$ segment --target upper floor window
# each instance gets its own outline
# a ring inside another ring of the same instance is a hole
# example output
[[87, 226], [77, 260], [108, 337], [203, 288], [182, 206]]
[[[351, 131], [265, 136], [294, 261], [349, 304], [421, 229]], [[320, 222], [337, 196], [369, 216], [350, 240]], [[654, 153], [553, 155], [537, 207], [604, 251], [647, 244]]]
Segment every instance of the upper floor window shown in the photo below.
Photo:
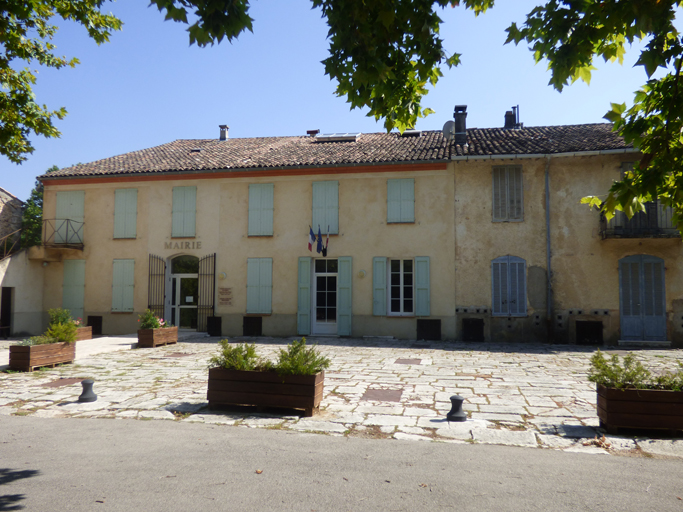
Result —
[[267, 184], [249, 184], [248, 225], [248, 236], [273, 236], [274, 185], [271, 183]]
[[136, 238], [137, 202], [137, 189], [117, 189], [115, 193], [114, 228], [114, 239]]
[[338, 181], [326, 181], [322, 182], [313, 182], [312, 197], [312, 228], [316, 234], [319, 228], [322, 234], [338, 234], [339, 230], [338, 223], [338, 211], [339, 207], [338, 194]]
[[48, 233], [48, 237], [54, 236], [54, 243], [59, 244], [83, 244], [84, 208], [85, 191], [61, 191], [56, 193], [56, 217], [54, 223], [54, 233]]
[[173, 187], [173, 194], [172, 219], [172, 237], [195, 237], [196, 210], [196, 192], [197, 190], [195, 186], [187, 187]]
[[494, 222], [500, 222], [511, 221], [516, 222], [523, 221], [523, 182], [522, 167], [515, 165], [508, 165], [506, 166], [497, 166], [493, 168], [493, 203], [492, 207], [493, 213], [492, 218]]
[[415, 201], [414, 196], [414, 179], [389, 179], [387, 182], [387, 223], [411, 223], [415, 222], [414, 205]]

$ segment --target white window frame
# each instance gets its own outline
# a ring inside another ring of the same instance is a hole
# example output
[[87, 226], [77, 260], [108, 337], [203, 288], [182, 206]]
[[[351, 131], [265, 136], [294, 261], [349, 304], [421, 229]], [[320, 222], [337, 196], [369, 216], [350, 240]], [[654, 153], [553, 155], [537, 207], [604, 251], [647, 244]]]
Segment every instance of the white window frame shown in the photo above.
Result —
[[[415, 260], [412, 258], [388, 258], [387, 263], [387, 316], [402, 316], [411, 317], [416, 316], [415, 310], [416, 306], [415, 280], [416, 276]], [[397, 300], [392, 298], [392, 289], [394, 286], [392, 283], [392, 274], [397, 274], [392, 271], [392, 262], [400, 261], [400, 268], [398, 273], [400, 277], [399, 291], [400, 311], [392, 311], [392, 300]], [[412, 265], [411, 274], [413, 284], [409, 285], [404, 284], [405, 278], [404, 262], [410, 261]], [[412, 311], [408, 312], [404, 311], [405, 307], [405, 301], [412, 300]], [[412, 293], [412, 298], [406, 298], [404, 294], [407, 286], [410, 286]]]
[[[523, 169], [521, 165], [506, 165], [502, 166], [494, 166], [492, 170], [492, 222], [523, 222], [524, 218], [524, 202]], [[497, 203], [504, 203], [504, 205], [496, 206]]]

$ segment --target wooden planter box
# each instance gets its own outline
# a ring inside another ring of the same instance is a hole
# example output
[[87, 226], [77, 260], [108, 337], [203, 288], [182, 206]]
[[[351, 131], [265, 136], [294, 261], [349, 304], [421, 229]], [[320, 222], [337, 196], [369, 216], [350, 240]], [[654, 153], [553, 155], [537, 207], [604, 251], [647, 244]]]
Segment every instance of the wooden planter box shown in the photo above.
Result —
[[57, 364], [68, 363], [72, 363], [75, 358], [75, 343], [70, 343], [62, 342], [42, 345], [26, 346], [9, 346], [10, 361], [9, 366], [11, 370], [31, 372], [35, 368], [49, 366], [53, 367]]
[[266, 407], [276, 407], [300, 409], [304, 409], [304, 416], [312, 416], [319, 411], [319, 406], [322, 399], [324, 380], [324, 372], [309, 376], [280, 376], [273, 372], [265, 372], [230, 370], [219, 368], [210, 368], [209, 373], [207, 398], [210, 407], [225, 405], [246, 405]]
[[84, 327], [77, 327], [76, 340], [76, 341], [87, 340], [92, 339], [92, 326], [86, 326]]
[[138, 329], [138, 348], [153, 348], [157, 346], [177, 343], [178, 337], [178, 327], [168, 327], [170, 328], [147, 329]]
[[606, 429], [608, 433], [617, 434], [619, 428], [658, 429], [673, 431], [683, 430], [683, 391], [673, 391], [633, 389], [627, 389], [623, 390], [603, 387], [599, 385], [597, 389], [597, 409], [600, 425]]

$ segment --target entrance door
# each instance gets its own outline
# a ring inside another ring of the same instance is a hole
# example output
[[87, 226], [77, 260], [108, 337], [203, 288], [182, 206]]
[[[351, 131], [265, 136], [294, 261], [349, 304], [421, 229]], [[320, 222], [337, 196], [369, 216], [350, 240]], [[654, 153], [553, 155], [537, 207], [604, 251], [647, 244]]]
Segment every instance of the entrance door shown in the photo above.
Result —
[[180, 256], [171, 260], [171, 291], [170, 318], [171, 324], [186, 329], [197, 329], [198, 317], [199, 259], [193, 256]]
[[621, 338], [625, 340], [647, 340], [660, 341], [666, 339], [666, 322], [664, 260], [656, 257], [644, 255], [637, 255], [624, 258], [620, 261], [619, 267], [620, 279], [620, 294]]
[[338, 261], [335, 259], [316, 259], [314, 262], [314, 271], [312, 291], [312, 334], [324, 335], [327, 334], [337, 334], [337, 297], [338, 289], [337, 285], [338, 277]]

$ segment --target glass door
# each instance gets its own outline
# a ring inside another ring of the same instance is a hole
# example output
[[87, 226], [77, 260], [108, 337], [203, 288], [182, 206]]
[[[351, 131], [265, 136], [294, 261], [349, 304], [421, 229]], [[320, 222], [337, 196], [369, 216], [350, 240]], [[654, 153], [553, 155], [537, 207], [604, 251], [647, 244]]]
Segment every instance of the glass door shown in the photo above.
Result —
[[312, 334], [324, 335], [327, 334], [337, 334], [337, 291], [338, 263], [336, 259], [324, 260], [318, 259], [314, 261], [313, 297], [312, 302], [313, 309], [312, 314], [313, 321], [312, 330]]
[[182, 329], [197, 329], [198, 319], [199, 261], [197, 257], [185, 255], [174, 258], [171, 262], [171, 271], [170, 318], [171, 324], [177, 326]]

